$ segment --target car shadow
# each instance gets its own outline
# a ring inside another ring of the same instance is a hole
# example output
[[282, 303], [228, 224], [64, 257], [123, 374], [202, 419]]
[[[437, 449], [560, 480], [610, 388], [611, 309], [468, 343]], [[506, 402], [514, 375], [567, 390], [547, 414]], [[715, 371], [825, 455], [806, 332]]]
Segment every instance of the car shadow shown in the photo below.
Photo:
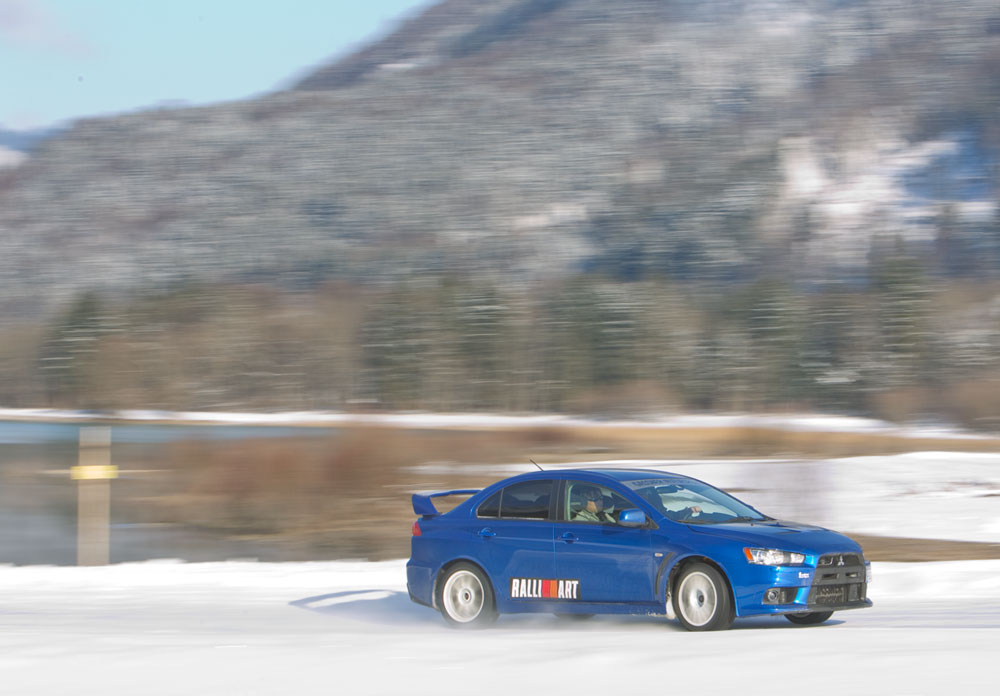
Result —
[[[413, 602], [405, 592], [381, 589], [368, 589], [337, 592], [307, 597], [289, 602], [290, 606], [328, 616], [377, 625], [439, 627], [447, 630], [447, 626], [437, 611]], [[494, 628], [501, 630], [518, 630], [533, 628], [545, 630], [596, 631], [625, 628], [686, 631], [679, 622], [662, 616], [628, 615], [604, 615], [582, 620], [571, 617], [540, 613], [503, 615]], [[742, 630], [820, 628], [845, 624], [844, 620], [831, 619], [817, 626], [796, 626], [779, 616], [759, 616], [737, 619], [732, 626], [732, 630]]]
[[[547, 614], [514, 614], [502, 616], [496, 627], [514, 629], [534, 626], [546, 630], [594, 631], [627, 629], [632, 630], [650, 630], [688, 633], [678, 620], [669, 618], [664, 615], [620, 615], [614, 614], [600, 615], [584, 620], [574, 619], [570, 617]], [[831, 619], [819, 625], [809, 626], [794, 625], [780, 616], [758, 616], [736, 619], [730, 630], [792, 630], [804, 628], [812, 628], [817, 629], [844, 624], [844, 620]]]
[[734, 630], [757, 629], [781, 629], [785, 630], [794, 629], [820, 629], [844, 624], [847, 621], [838, 619], [830, 619], [820, 624], [810, 625], [799, 625], [793, 624], [779, 615], [772, 616], [757, 616], [737, 619], [732, 626]]
[[338, 592], [307, 597], [289, 602], [290, 606], [330, 616], [381, 625], [405, 625], [426, 624], [428, 618], [433, 619], [436, 613], [411, 601], [407, 593], [398, 591], [377, 589]]

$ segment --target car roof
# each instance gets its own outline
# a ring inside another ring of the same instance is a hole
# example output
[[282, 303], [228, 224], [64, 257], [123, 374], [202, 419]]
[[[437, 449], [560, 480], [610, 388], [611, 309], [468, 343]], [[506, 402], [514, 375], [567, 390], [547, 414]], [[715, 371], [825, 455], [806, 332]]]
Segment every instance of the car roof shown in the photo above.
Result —
[[485, 487], [470, 498], [464, 501], [448, 512], [444, 513], [443, 517], [461, 516], [471, 514], [480, 503], [495, 492], [510, 485], [521, 481], [578, 479], [595, 483], [622, 483], [628, 481], [637, 481], [660, 480], [677, 482], [678, 480], [693, 481], [697, 480], [683, 475], [654, 469], [624, 468], [603, 468], [599, 467], [589, 468], [573, 468], [546, 469], [520, 474], [497, 481]]
[[581, 469], [581, 471], [590, 471], [613, 478], [618, 481], [625, 481], [639, 479], [650, 479], [661, 478], [666, 479], [689, 478], [683, 475], [655, 469], [608, 469]]
[[655, 469], [623, 468], [569, 468], [551, 469], [526, 473], [506, 479], [498, 483], [506, 484], [515, 480], [524, 480], [554, 478], [563, 479], [578, 477], [593, 479], [603, 478], [619, 482], [641, 479], [690, 479], [690, 477], [680, 474]]

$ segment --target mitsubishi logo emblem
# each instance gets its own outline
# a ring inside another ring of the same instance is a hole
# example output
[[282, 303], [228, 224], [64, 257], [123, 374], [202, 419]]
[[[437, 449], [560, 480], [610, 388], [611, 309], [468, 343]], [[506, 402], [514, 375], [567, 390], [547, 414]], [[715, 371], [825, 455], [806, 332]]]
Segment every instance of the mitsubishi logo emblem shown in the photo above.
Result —
[[841, 554], [838, 558], [837, 566], [843, 566], [845, 565], [844, 558]]

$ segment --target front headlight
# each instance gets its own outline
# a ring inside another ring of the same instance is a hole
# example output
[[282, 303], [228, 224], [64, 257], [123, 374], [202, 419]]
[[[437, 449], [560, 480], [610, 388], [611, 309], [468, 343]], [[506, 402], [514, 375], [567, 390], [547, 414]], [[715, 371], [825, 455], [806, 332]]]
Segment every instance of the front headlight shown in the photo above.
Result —
[[748, 561], [752, 564], [766, 565], [771, 566], [781, 566], [800, 565], [804, 563], [805, 559], [805, 554], [789, 552], [776, 549], [752, 548], [744, 548], [744, 552]]

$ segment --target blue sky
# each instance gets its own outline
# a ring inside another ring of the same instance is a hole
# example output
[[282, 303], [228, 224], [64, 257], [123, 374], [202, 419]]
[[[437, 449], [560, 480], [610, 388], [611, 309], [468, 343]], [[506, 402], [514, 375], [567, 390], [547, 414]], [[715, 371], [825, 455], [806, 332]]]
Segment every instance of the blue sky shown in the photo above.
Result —
[[130, 111], [172, 103], [202, 104], [243, 98], [280, 88], [311, 69], [351, 50], [390, 30], [403, 18], [432, 3], [426, 0], [140, 0], [0, 0], [0, 128], [23, 129], [47, 126], [79, 117]]

